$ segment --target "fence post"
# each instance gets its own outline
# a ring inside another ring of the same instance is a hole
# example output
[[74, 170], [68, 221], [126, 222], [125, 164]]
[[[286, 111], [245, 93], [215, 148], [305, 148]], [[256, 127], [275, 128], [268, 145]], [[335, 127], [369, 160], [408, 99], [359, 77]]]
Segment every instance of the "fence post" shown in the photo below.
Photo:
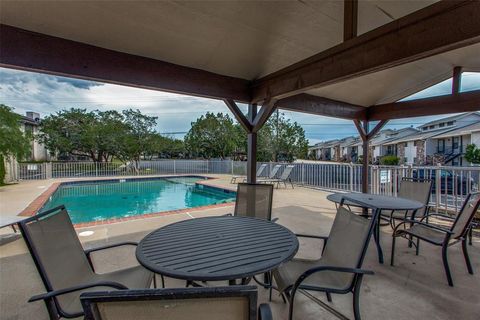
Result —
[[302, 172], [302, 185], [305, 185], [305, 163], [302, 162], [301, 166], [302, 170], [301, 168]]
[[176, 174], [176, 161], [174, 158], [173, 163], [173, 173]]
[[45, 179], [52, 179], [52, 162], [47, 162], [49, 163], [45, 163], [46, 170], [45, 171]]
[[349, 165], [349, 173], [350, 187], [350, 191], [353, 192], [354, 190], [353, 181], [354, 183], [353, 174], [353, 165], [351, 162]]
[[234, 162], [232, 158], [231, 161], [231, 175], [234, 175]]

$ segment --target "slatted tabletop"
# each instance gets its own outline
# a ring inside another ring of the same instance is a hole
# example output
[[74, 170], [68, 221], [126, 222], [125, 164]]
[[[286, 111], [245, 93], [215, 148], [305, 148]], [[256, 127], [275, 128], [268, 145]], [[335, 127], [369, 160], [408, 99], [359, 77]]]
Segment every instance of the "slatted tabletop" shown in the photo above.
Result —
[[150, 233], [139, 244], [136, 251], [137, 259], [142, 265], [153, 272], [174, 278], [187, 280], [206, 281], [239, 279], [259, 274], [273, 269], [282, 263], [289, 260], [296, 254], [299, 244], [295, 235], [288, 229], [280, 225], [269, 221], [246, 217], [221, 216], [213, 217], [199, 218], [183, 221], [168, 225]]

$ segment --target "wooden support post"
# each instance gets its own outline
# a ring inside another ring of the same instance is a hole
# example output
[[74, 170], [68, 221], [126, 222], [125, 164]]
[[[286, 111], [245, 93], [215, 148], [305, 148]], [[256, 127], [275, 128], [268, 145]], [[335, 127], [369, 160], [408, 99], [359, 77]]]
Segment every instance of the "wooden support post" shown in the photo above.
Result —
[[[247, 183], [256, 183], [257, 148], [257, 133], [250, 130], [247, 134], [248, 141], [247, 142]], [[248, 116], [250, 123], [253, 123], [255, 118], [257, 114], [257, 104], [249, 104], [248, 109]]]
[[462, 67], [458, 67], [458, 66], [453, 69], [452, 88], [452, 94], [456, 94], [460, 93], [461, 83], [462, 71]]
[[[363, 137], [362, 136], [363, 142], [363, 155], [362, 176], [362, 193], [369, 193], [369, 138], [370, 138], [368, 134]], [[363, 123], [363, 131], [367, 133], [368, 133], [369, 129], [369, 123], [366, 119]]]

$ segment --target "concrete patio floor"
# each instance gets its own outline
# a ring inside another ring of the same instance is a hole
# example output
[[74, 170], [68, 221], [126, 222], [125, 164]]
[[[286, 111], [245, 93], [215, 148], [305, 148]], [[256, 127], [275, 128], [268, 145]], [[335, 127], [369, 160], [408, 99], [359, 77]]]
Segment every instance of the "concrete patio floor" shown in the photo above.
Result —
[[[382, 265], [378, 263], [374, 243], [370, 244], [364, 265], [364, 269], [372, 269], [376, 275], [364, 277], [361, 296], [361, 311], [364, 319], [479, 319], [480, 312], [480, 238], [474, 238], [473, 246], [468, 247], [475, 274], [468, 275], [460, 246], [453, 246], [448, 250], [455, 287], [451, 288], [447, 284], [442, 266], [440, 249], [422, 242], [420, 255], [416, 256], [413, 248], [408, 248], [406, 241], [398, 240], [395, 267], [391, 267], [388, 263]], [[28, 297], [44, 291], [43, 285], [22, 239], [0, 246], [0, 319], [49, 319], [43, 302], [27, 303]], [[275, 189], [273, 216], [279, 218], [278, 222], [297, 233], [328, 235], [335, 213], [335, 206], [326, 199], [327, 192], [298, 187]], [[78, 233], [90, 229], [94, 235], [80, 238], [85, 247], [92, 247], [102, 244], [131, 240], [138, 241], [150, 231], [176, 221], [205, 216], [219, 215], [234, 211], [231, 206], [142, 219], [78, 229]], [[0, 188], [0, 216], [13, 215], [19, 212], [52, 183], [57, 181], [27, 181], [11, 186]], [[111, 250], [97, 254], [94, 262], [100, 272], [108, 271], [128, 266], [136, 263], [133, 251], [130, 247]], [[301, 293], [296, 300], [295, 319], [339, 319]], [[351, 295], [333, 295], [333, 302], [329, 304], [323, 294], [313, 294], [348, 317], [353, 318]], [[297, 256], [304, 258], [319, 258], [321, 250], [320, 242], [300, 239], [300, 250]], [[286, 319], [288, 307], [276, 293], [270, 303], [275, 319]], [[391, 227], [383, 227], [381, 237], [386, 260], [390, 259]], [[217, 180], [210, 180], [206, 183], [233, 188], [227, 176], [216, 176]], [[268, 291], [259, 287], [259, 303], [268, 302]], [[167, 287], [184, 287], [184, 282], [167, 278]], [[0, 233], [11, 232], [5, 228]]]

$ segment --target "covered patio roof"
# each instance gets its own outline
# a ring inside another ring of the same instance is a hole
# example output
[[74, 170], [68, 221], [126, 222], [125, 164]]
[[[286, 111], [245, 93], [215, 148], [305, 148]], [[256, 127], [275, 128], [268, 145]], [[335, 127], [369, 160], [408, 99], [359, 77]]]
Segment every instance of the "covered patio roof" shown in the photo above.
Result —
[[[254, 158], [255, 135], [276, 108], [355, 120], [363, 140], [367, 142], [390, 119], [478, 110], [480, 106], [480, 90], [460, 93], [461, 72], [480, 70], [480, 1], [380, 1], [346, 0], [342, 1], [180, 1], [143, 2], [131, 1], [60, 2], [56, 1], [1, 1], [0, 6], [0, 66], [219, 99], [223, 99], [249, 134], [250, 158]], [[398, 100], [453, 76], [452, 95], [402, 102]], [[250, 103], [249, 116], [241, 113], [235, 102]], [[382, 120], [369, 134], [368, 121]], [[253, 159], [249, 173], [253, 174], [255, 164]], [[257, 113], [257, 103], [264, 106]]]

